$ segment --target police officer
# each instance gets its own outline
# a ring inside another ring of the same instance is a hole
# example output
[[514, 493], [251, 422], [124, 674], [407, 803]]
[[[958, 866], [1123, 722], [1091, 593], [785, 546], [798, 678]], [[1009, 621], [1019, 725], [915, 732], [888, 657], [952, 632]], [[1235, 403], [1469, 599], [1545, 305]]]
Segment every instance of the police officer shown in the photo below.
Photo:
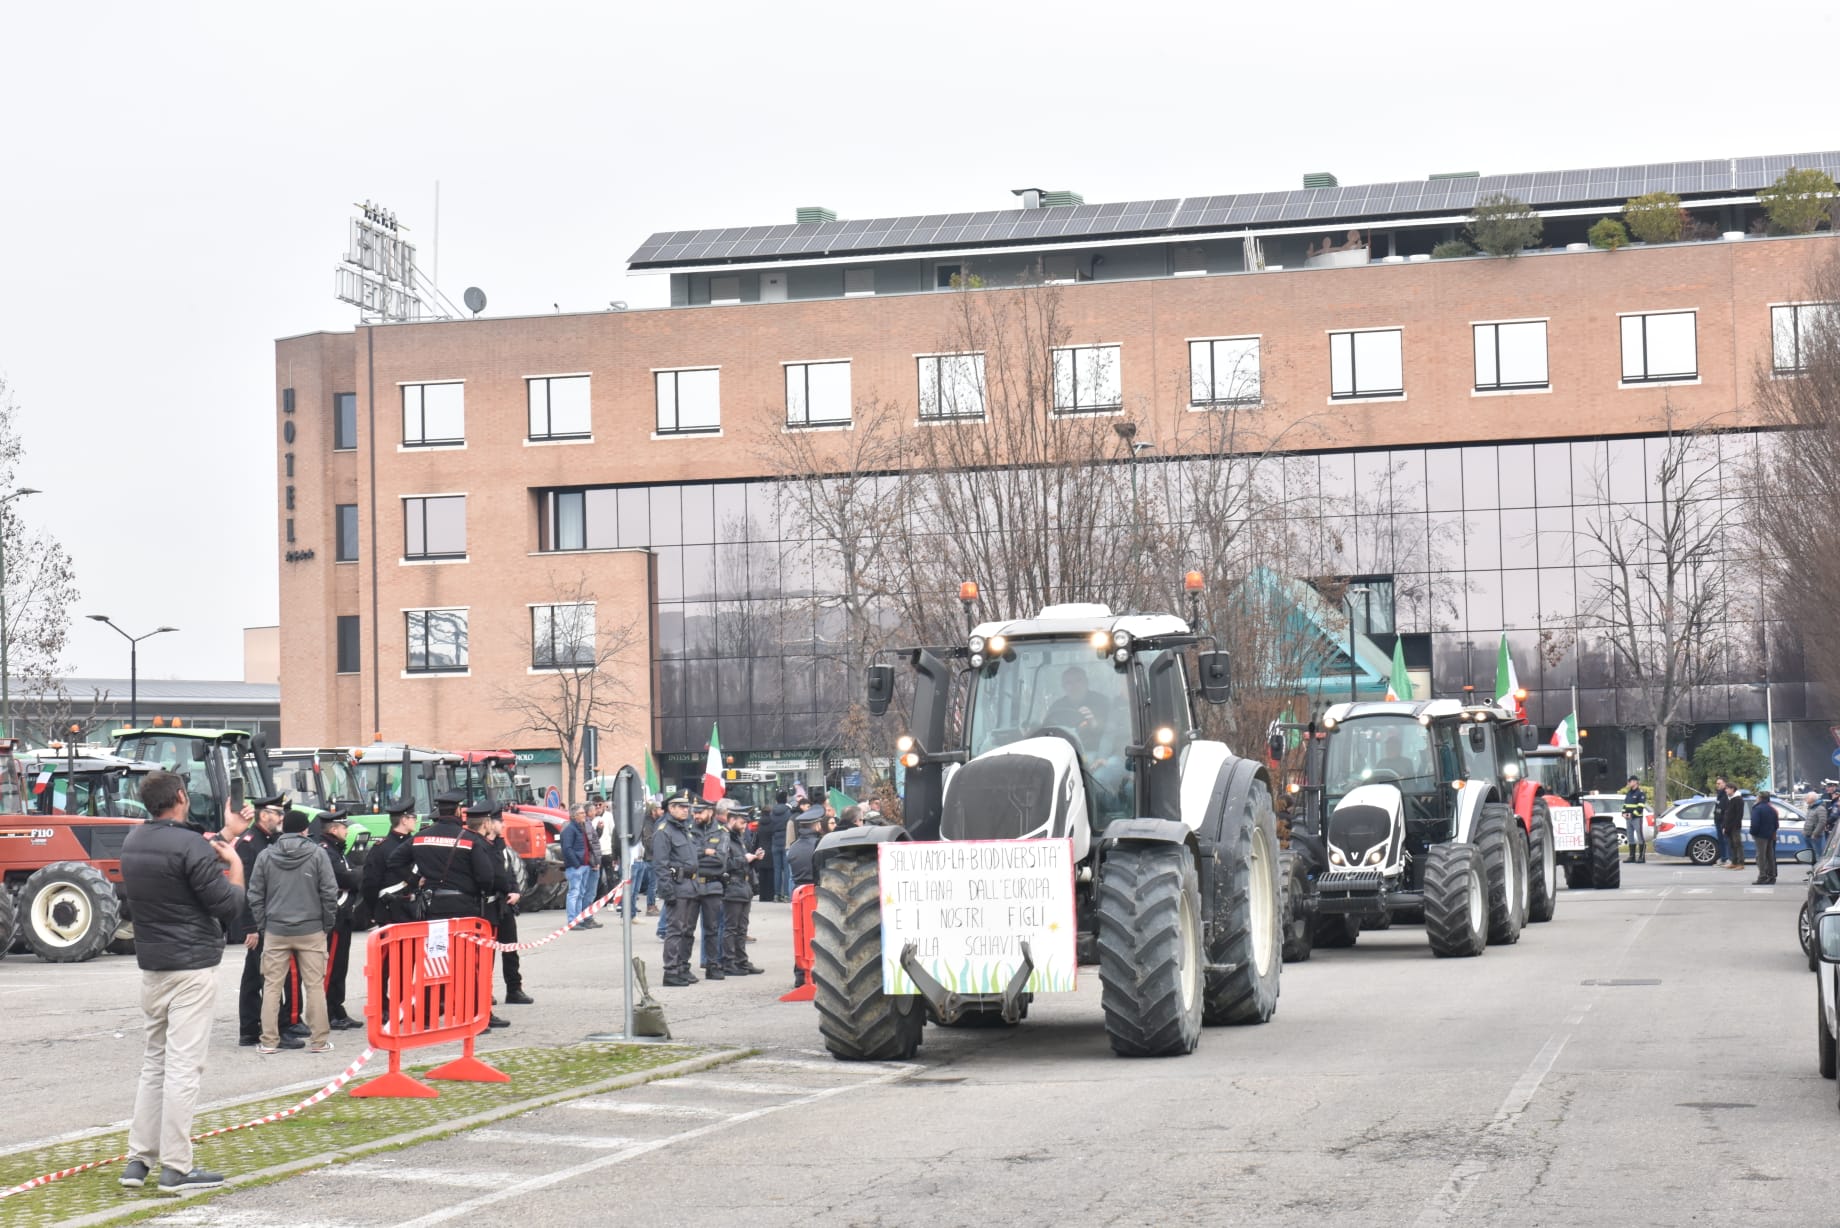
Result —
[[757, 974], [766, 971], [751, 962], [746, 953], [749, 916], [753, 895], [752, 872], [756, 864], [767, 858], [764, 849], [749, 849], [747, 839], [747, 814], [727, 798], [717, 802], [717, 814], [725, 822], [729, 839], [723, 897], [724, 901], [722, 972], [729, 976]]
[[727, 868], [728, 832], [721, 824], [714, 822], [714, 807], [709, 803], [700, 799], [694, 803], [693, 838], [696, 842], [696, 868], [694, 882], [701, 922], [701, 961], [704, 977], [711, 981], [724, 979], [722, 925]]
[[[498, 888], [501, 863], [485, 838], [484, 826], [493, 809], [492, 805], [468, 806], [464, 828], [454, 812], [465, 798], [455, 790], [436, 797], [438, 812], [433, 823], [390, 854], [389, 871], [409, 875], [427, 895], [427, 915], [429, 920], [486, 916], [486, 901]], [[489, 1026], [499, 1028], [510, 1026], [508, 1022], [492, 1014]]]
[[814, 808], [802, 814], [797, 822], [797, 838], [788, 851], [788, 860], [794, 887], [815, 883], [814, 855], [822, 835], [825, 820], [821, 810]]
[[665, 817], [654, 832], [651, 854], [660, 892], [668, 913], [668, 927], [664, 948], [664, 975], [660, 984], [669, 987], [693, 985], [698, 979], [689, 971], [689, 959], [700, 908], [695, 880], [697, 869], [697, 845], [689, 827], [690, 797], [680, 792], [668, 800]]
[[404, 798], [387, 809], [391, 822], [390, 830], [366, 858], [363, 869], [361, 889], [376, 924], [383, 925], [412, 920], [414, 885], [406, 875], [390, 871], [388, 863], [397, 849], [408, 844], [418, 822], [411, 798]]
[[[239, 1044], [255, 1047], [261, 1039], [261, 1002], [264, 980], [261, 970], [263, 937], [246, 902], [236, 931], [228, 936], [229, 942], [242, 944], [246, 948], [245, 964], [239, 988]], [[236, 844], [235, 851], [241, 861], [246, 881], [252, 875], [256, 857], [279, 839], [288, 801], [286, 793], [274, 797], [255, 800], [256, 818]], [[280, 1042], [281, 1048], [304, 1048], [308, 1029], [299, 1021], [295, 974], [292, 967], [283, 981], [279, 1015], [281, 1023]]]
[[1632, 774], [1627, 779], [1627, 786], [1623, 804], [1623, 812], [1627, 825], [1629, 847], [1628, 860], [1629, 864], [1645, 863], [1646, 855], [1644, 813], [1647, 799], [1638, 777]]
[[361, 1026], [359, 1022], [350, 1018], [345, 1009], [346, 986], [353, 929], [353, 911], [361, 889], [359, 874], [350, 864], [345, 852], [349, 818], [344, 810], [336, 806], [321, 817], [319, 840], [330, 861], [337, 892], [338, 904], [336, 925], [327, 937], [328, 949], [327, 971], [324, 986], [329, 1025], [332, 1029], [347, 1030]]
[[[521, 895], [522, 863], [516, 851], [504, 840], [502, 812], [491, 815], [486, 828], [487, 836], [499, 859], [500, 875], [494, 917], [496, 937], [501, 943], [514, 944], [518, 941], [517, 915]], [[506, 950], [502, 955], [507, 1004], [528, 1005], [535, 1001], [523, 990], [520, 953]]]

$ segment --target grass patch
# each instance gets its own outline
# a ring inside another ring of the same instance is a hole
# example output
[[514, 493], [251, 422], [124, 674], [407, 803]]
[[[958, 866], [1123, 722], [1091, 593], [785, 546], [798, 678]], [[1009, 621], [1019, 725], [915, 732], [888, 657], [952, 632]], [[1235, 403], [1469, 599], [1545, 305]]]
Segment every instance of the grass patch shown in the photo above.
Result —
[[[346, 1090], [387, 1070], [387, 1054], [377, 1053], [348, 1088], [296, 1116], [198, 1143], [194, 1163], [232, 1177], [331, 1152], [389, 1143], [410, 1134], [540, 1098], [589, 1088], [624, 1075], [637, 1074], [709, 1052], [700, 1047], [676, 1045], [587, 1044], [553, 1048], [512, 1048], [480, 1055], [512, 1078], [510, 1083], [431, 1082], [441, 1095], [433, 1100], [352, 1098]], [[177, 1199], [157, 1194], [157, 1171], [140, 1191], [117, 1186], [120, 1166], [110, 1164], [0, 1201], [0, 1220], [9, 1228], [31, 1228], [116, 1210], [126, 1218], [139, 1218], [216, 1195], [200, 1194]], [[40, 1175], [126, 1152], [126, 1130], [88, 1136], [50, 1146], [0, 1155], [0, 1189], [6, 1189]], [[284, 1109], [304, 1099], [304, 1092], [253, 1100], [199, 1114], [193, 1133], [226, 1127]], [[452, 1046], [441, 1046], [441, 1056], [405, 1069], [422, 1072], [452, 1056]]]

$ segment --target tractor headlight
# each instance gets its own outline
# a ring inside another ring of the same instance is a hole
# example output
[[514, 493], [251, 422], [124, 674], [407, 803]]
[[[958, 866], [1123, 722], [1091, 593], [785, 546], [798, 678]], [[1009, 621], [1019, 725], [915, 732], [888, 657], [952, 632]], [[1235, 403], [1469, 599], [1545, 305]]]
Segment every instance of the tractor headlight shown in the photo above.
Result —
[[1102, 652], [1110, 650], [1111, 638], [1105, 630], [1095, 630], [1092, 634], [1089, 641], [1095, 649]]
[[994, 658], [1003, 656], [1007, 648], [1007, 641], [1005, 636], [995, 634], [988, 639], [986, 646], [989, 655]]
[[1365, 859], [1364, 865], [1375, 866], [1381, 864], [1385, 858], [1386, 846], [1381, 844], [1370, 851]]
[[902, 735], [897, 740], [897, 750], [903, 754], [913, 749], [915, 742], [914, 738], [910, 735]]
[[1337, 723], [1335, 718], [1328, 716], [1324, 716], [1322, 720], [1322, 724], [1325, 730], [1329, 730], [1335, 728]]
[[1329, 860], [1331, 865], [1336, 866], [1346, 866], [1347, 860], [1341, 850], [1331, 847], [1329, 854]]
[[973, 653], [968, 660], [972, 669], [979, 669], [985, 664], [985, 659], [983, 655], [978, 653]]
[[1132, 641], [1131, 635], [1126, 631], [1121, 629], [1114, 632], [1111, 638], [1111, 642], [1115, 648], [1128, 648]]
[[1129, 649], [1120, 647], [1113, 654], [1114, 661], [1119, 665], [1123, 665], [1128, 664], [1131, 655]]
[[981, 654], [987, 645], [984, 637], [979, 635], [973, 635], [969, 638], [968, 645], [969, 651], [973, 654]]
[[916, 753], [911, 751], [904, 754], [900, 757], [900, 761], [903, 766], [910, 769], [920, 766], [920, 756]]
[[1151, 754], [1153, 759], [1160, 762], [1170, 760], [1174, 755], [1173, 747], [1165, 744], [1159, 744], [1152, 748]]
[[1173, 729], [1169, 727], [1163, 727], [1156, 730], [1155, 737], [1156, 742], [1162, 745], [1172, 745], [1175, 740], [1175, 733]]

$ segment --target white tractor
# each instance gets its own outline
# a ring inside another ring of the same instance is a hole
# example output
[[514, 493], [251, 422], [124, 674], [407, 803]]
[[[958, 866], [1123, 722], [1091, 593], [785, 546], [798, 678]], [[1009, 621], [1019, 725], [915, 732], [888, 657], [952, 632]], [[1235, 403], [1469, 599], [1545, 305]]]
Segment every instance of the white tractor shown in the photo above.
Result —
[[[1102, 604], [1045, 607], [1036, 618], [977, 625], [962, 644], [902, 650], [913, 672], [911, 721], [899, 744], [905, 775], [904, 825], [835, 832], [821, 843], [816, 860], [815, 998], [825, 1045], [840, 1060], [906, 1059], [921, 1042], [923, 1025], [1015, 1024], [1028, 1008], [1031, 961], [1039, 957], [1024, 943], [1013, 975], [948, 988], [924, 966], [913, 942], [884, 954], [884, 911], [896, 903], [882, 888], [877, 855], [888, 842], [949, 857], [955, 841], [1067, 842], [1078, 964], [1098, 963], [1106, 1028], [1114, 1051], [1131, 1057], [1192, 1052], [1205, 1024], [1263, 1023], [1275, 1011], [1280, 972], [1278, 848], [1271, 790], [1263, 767], [1200, 735], [1190, 696], [1225, 702], [1229, 683], [1227, 657], [1176, 615], [1115, 615]], [[870, 667], [868, 708], [885, 713], [895, 692], [893, 666]]]

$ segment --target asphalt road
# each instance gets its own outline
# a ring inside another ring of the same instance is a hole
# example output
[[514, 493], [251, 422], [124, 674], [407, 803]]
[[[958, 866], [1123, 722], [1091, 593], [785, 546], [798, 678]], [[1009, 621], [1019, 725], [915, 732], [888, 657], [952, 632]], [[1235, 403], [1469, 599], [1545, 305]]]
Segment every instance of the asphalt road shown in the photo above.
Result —
[[[1207, 1030], [1193, 1057], [1147, 1061], [1118, 1060], [1106, 1048], [1094, 975], [1075, 994], [1038, 999], [1022, 1027], [994, 1032], [933, 1029], [910, 1066], [846, 1066], [823, 1056], [811, 1007], [776, 1003], [789, 963], [784, 906], [758, 908], [756, 958], [772, 975], [659, 992], [679, 1039], [753, 1045], [762, 1056], [726, 1068], [543, 1110], [444, 1142], [404, 1149], [174, 1211], [154, 1222], [174, 1225], [638, 1222], [684, 1224], [1240, 1223], [1322, 1225], [1824, 1224], [1836, 1220], [1820, 1160], [1836, 1119], [1835, 1085], [1818, 1077], [1811, 1038], [1814, 987], [1794, 937], [1803, 868], [1787, 866], [1776, 889], [1749, 888], [1749, 875], [1669, 863], [1627, 868], [1621, 892], [1564, 892], [1556, 919], [1475, 960], [1436, 961], [1418, 928], [1396, 928], [1285, 969], [1278, 1016], [1264, 1027]], [[0, 1009], [31, 1057], [8, 1081], [0, 1131], [19, 1137], [124, 1117], [133, 1043], [108, 1034], [132, 1013], [98, 1008], [93, 996], [131, 986], [127, 960], [53, 970], [10, 959], [0, 966]], [[518, 1042], [569, 1040], [604, 1024], [617, 930], [569, 937], [531, 958], [527, 978], [540, 1003], [513, 1014]], [[337, 1070], [349, 1057], [257, 1056], [237, 1049], [215, 1051], [206, 1085], [214, 1097]], [[71, 1078], [72, 1063], [101, 1061], [113, 1086]], [[20, 1130], [18, 1111], [37, 1099], [53, 1128]]]

